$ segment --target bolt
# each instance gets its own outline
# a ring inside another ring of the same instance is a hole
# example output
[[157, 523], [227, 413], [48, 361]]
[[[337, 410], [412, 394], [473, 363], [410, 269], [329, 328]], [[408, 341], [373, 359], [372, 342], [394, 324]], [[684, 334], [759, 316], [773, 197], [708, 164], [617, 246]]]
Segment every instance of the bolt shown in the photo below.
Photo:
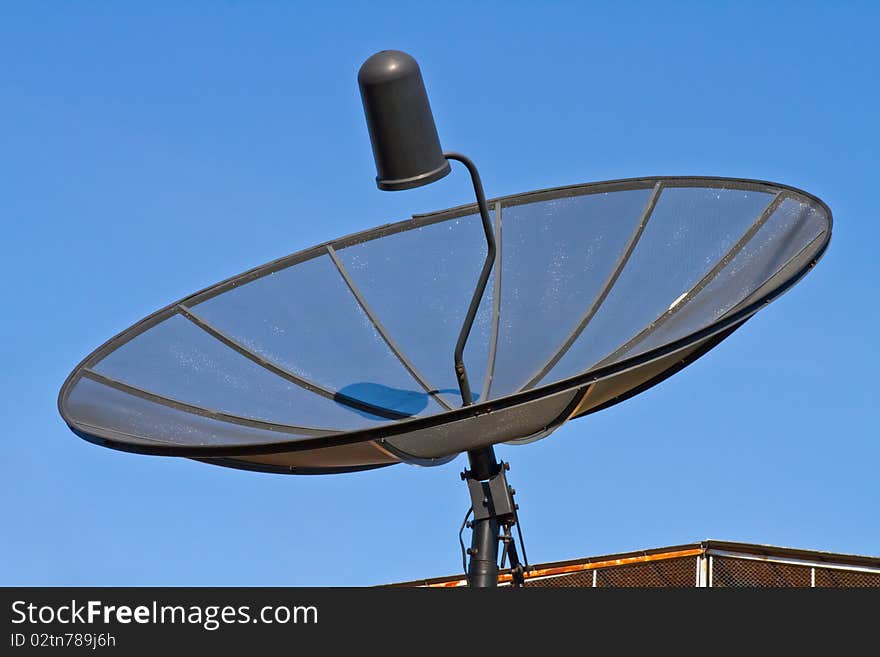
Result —
[[467, 549], [467, 554], [470, 556], [474, 556], [478, 554], [478, 549], [473, 547]]
[[509, 491], [512, 497], [513, 496], [517, 493], [516, 492], [515, 488], [511, 487], [509, 487]]

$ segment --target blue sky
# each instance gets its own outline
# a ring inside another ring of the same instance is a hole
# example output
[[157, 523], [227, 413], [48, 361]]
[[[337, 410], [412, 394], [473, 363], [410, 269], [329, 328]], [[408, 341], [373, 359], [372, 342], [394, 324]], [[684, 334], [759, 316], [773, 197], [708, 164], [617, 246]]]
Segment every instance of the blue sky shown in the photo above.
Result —
[[549, 439], [527, 447], [500, 447], [517, 490], [529, 557], [544, 561], [689, 542], [711, 538], [880, 555], [878, 401], [877, 186], [880, 46], [877, 3], [425, 3], [5, 3], [0, 12], [0, 212], [3, 229], [0, 411], [5, 449], [0, 465], [0, 585], [363, 585], [452, 573], [461, 568], [456, 533], [468, 500], [458, 475], [465, 459], [432, 470], [400, 465], [382, 471], [331, 477], [286, 477], [226, 470], [186, 460], [126, 454], [89, 445], [69, 432], [56, 411], [56, 394], [68, 371], [105, 339], [170, 301], [263, 262], [356, 230], [471, 201], [469, 182], [460, 170], [437, 185], [397, 195], [378, 192], [355, 79], [360, 62], [379, 49], [410, 51], [421, 63], [444, 147], [468, 153], [478, 163], [490, 197], [577, 182], [647, 175], [703, 174], [775, 180], [808, 190], [827, 202], [835, 214], [835, 234], [827, 256], [804, 281], [704, 358], [654, 389], [612, 409], [566, 425]]

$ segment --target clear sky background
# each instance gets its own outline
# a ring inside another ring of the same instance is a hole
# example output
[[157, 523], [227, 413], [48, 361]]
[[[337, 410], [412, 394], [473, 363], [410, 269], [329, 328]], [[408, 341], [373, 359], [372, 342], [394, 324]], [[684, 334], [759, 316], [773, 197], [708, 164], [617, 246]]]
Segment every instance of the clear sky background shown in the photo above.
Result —
[[456, 533], [469, 499], [458, 475], [465, 458], [433, 470], [401, 465], [374, 472], [326, 477], [291, 477], [235, 471], [184, 460], [142, 456], [95, 447], [70, 433], [56, 411], [57, 392], [70, 369], [104, 340], [169, 302], [246, 269], [325, 240], [423, 212], [471, 202], [470, 182], [460, 169], [437, 185], [400, 194], [379, 193], [356, 83], [360, 62], [381, 48], [405, 49], [420, 61], [445, 149], [465, 151], [479, 164], [490, 197], [579, 182], [637, 176], [695, 174], [760, 178], [794, 185], [822, 197], [835, 213], [835, 233], [827, 256], [805, 280], [699, 362], [636, 399], [567, 425], [539, 444], [497, 450], [511, 465], [530, 559], [544, 561], [677, 544], [713, 538], [880, 556], [878, 393], [878, 225], [880, 5], [871, 2], [305, 3], [284, 2], [4, 3], [0, 11], [0, 215], [2, 223], [0, 416], [4, 449], [0, 463], [0, 585], [364, 585], [454, 573], [461, 569]]

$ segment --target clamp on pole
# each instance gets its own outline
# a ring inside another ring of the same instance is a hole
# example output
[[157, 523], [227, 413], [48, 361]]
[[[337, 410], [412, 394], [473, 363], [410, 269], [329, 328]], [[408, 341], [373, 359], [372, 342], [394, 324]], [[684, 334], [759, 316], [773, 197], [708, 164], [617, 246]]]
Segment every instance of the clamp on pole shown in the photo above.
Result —
[[498, 580], [498, 542], [503, 542], [502, 565], [509, 559], [513, 586], [523, 586], [525, 567], [519, 560], [515, 541], [511, 533], [511, 528], [518, 523], [518, 506], [514, 501], [515, 490], [508, 484], [506, 473], [509, 469], [509, 464], [496, 462], [493, 447], [468, 452], [471, 468], [461, 473], [461, 477], [468, 485], [474, 518], [467, 524], [473, 531], [471, 548], [467, 550], [469, 561], [467, 579], [470, 587], [496, 587]]

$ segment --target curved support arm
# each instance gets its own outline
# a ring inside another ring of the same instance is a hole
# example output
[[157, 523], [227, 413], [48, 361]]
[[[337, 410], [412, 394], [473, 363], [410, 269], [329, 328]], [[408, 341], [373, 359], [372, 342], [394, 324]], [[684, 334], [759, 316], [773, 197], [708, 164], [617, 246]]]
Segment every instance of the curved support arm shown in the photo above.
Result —
[[479, 173], [474, 163], [464, 155], [454, 152], [444, 152], [443, 155], [449, 160], [455, 160], [463, 164], [468, 170], [471, 176], [487, 244], [487, 254], [473, 295], [455, 347], [454, 358], [454, 364], [463, 406], [467, 406], [473, 404], [473, 398], [463, 359], [463, 352], [495, 261], [496, 247], [493, 229]]

